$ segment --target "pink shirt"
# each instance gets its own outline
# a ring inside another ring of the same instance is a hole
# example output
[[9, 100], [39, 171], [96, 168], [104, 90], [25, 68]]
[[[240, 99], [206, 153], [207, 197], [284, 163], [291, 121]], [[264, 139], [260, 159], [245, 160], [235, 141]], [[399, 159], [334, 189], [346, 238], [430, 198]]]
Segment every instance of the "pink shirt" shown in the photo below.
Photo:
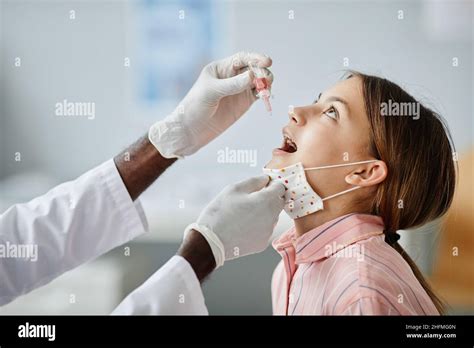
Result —
[[383, 222], [379, 216], [360, 214], [349, 214], [330, 221], [296, 238], [294, 227], [273, 242], [273, 246], [283, 257], [273, 273], [272, 284], [272, 297], [273, 313], [277, 315], [299, 315], [303, 314], [320, 315], [439, 315], [438, 311], [402, 256], [384, 241]]

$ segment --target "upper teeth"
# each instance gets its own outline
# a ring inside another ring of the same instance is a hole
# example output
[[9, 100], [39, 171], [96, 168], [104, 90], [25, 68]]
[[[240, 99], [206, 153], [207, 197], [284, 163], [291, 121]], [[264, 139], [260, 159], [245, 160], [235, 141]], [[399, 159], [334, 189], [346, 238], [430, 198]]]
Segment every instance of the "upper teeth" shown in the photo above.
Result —
[[290, 138], [286, 135], [284, 135], [284, 138], [287, 144], [296, 149], [296, 145], [291, 138]]

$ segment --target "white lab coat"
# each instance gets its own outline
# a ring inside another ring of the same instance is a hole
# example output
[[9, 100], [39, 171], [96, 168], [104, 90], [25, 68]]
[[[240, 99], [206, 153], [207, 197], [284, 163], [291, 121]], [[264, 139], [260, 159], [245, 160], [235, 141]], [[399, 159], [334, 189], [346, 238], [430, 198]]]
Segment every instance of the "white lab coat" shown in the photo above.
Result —
[[[3, 249], [28, 245], [32, 246], [37, 245], [37, 260], [16, 257], [3, 253], [0, 257], [0, 306], [10, 302], [17, 297], [45, 284], [64, 273], [146, 232], [148, 228], [146, 218], [138, 200], [133, 203], [113, 161], [109, 160], [72, 181], [57, 186], [44, 195], [23, 204], [16, 204], [0, 215], [0, 244], [4, 245]], [[199, 281], [188, 262], [180, 256], [174, 256], [147, 281], [124, 300], [113, 314], [208, 314]]]

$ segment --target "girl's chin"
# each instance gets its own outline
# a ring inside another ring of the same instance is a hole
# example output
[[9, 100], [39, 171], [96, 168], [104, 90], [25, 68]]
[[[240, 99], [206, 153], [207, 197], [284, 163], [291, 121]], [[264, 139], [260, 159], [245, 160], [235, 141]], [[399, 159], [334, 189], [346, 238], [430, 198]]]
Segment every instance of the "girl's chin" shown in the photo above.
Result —
[[[297, 162], [294, 158], [292, 160], [290, 156], [284, 156], [277, 154], [273, 153], [272, 159], [265, 165], [265, 168], [272, 169], [277, 169], [289, 166]], [[291, 155], [291, 153], [286, 153], [287, 155]]]

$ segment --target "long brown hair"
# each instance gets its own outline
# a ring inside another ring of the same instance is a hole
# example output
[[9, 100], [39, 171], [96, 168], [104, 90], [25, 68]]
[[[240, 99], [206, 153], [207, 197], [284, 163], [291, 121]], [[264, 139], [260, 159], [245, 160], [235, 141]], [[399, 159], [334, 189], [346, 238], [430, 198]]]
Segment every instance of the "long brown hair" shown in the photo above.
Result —
[[[345, 78], [356, 76], [361, 78], [366, 111], [370, 125], [370, 135], [369, 150], [374, 157], [384, 161], [388, 169], [387, 178], [378, 186], [370, 207], [371, 213], [382, 217], [385, 225], [385, 234], [391, 236], [398, 230], [409, 229], [420, 226], [445, 214], [450, 206], [454, 194], [456, 171], [453, 158], [454, 146], [447, 124], [440, 115], [420, 103], [396, 84], [386, 79], [350, 70]], [[398, 251], [410, 266], [414, 274], [427, 293], [441, 315], [445, 310], [443, 301], [437, 296], [415, 263], [398, 243], [389, 243], [394, 249]], [[389, 103], [408, 106], [404, 103], [416, 103], [420, 106], [418, 114], [409, 116], [382, 116], [382, 105], [387, 106]]]

